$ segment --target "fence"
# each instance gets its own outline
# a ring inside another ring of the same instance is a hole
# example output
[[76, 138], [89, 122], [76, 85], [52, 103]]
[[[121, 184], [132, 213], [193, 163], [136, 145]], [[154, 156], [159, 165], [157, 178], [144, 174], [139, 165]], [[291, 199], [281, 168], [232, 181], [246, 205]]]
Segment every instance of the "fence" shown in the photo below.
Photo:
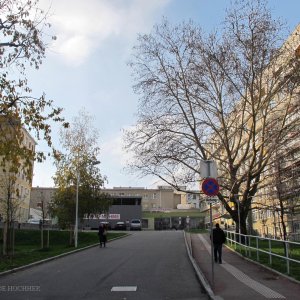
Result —
[[[229, 243], [231, 247], [240, 252], [244, 255], [250, 258], [271, 266], [273, 268], [283, 273], [287, 273], [289, 275], [296, 275], [296, 277], [300, 276], [299, 272], [300, 268], [300, 243], [288, 241], [259, 237], [260, 236], [245, 235], [230, 231], [225, 231], [227, 238], [227, 243]], [[283, 260], [286, 263], [282, 264]]]

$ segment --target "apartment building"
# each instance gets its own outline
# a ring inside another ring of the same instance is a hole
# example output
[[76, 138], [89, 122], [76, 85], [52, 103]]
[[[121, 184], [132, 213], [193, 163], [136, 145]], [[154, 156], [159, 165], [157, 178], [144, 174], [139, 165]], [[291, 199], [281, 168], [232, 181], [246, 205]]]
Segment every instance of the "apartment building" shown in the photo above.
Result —
[[[237, 174], [238, 177], [245, 172], [250, 161], [247, 152], [249, 148], [256, 147], [257, 155], [261, 155], [262, 160], [272, 154], [271, 158], [261, 175], [258, 184], [258, 189], [253, 198], [247, 222], [248, 232], [258, 233], [263, 236], [283, 237], [283, 227], [285, 227], [288, 235], [300, 233], [300, 141], [300, 97], [299, 88], [290, 92], [293, 85], [299, 82], [299, 75], [293, 67], [300, 58], [300, 24], [282, 46], [281, 55], [276, 57], [269, 66], [265, 69], [257, 89], [257, 95], [253, 95], [253, 104], [260, 104], [260, 109], [265, 105], [267, 110], [262, 109], [258, 111], [258, 118], [251, 114], [251, 109], [245, 109], [248, 103], [244, 101], [244, 109], [239, 102], [227, 119], [231, 125], [228, 129], [231, 134], [229, 141], [231, 149], [236, 149], [236, 159], [243, 162]], [[221, 174], [220, 183], [229, 186], [226, 181], [228, 177], [228, 168], [219, 165]], [[216, 156], [222, 157], [226, 150], [217, 143], [213, 150]], [[286, 89], [279, 92], [273, 93], [286, 78], [291, 79]], [[284, 143], [276, 138], [276, 134], [283, 128]], [[238, 205], [228, 202], [229, 206], [238, 209]], [[223, 206], [219, 206], [218, 211], [222, 217]], [[246, 188], [246, 183], [242, 182], [240, 189]], [[244, 120], [242, 125], [234, 120]], [[230, 219], [224, 224], [232, 225]], [[229, 187], [228, 194], [233, 194]], [[264, 151], [259, 153], [263, 145]], [[263, 100], [268, 96], [266, 103]], [[256, 160], [254, 155], [251, 160]], [[234, 195], [235, 198], [241, 195]], [[252, 184], [251, 179], [248, 184]], [[257, 160], [256, 164], [261, 163]], [[255, 128], [255, 134], [252, 133]]]
[[[282, 93], [277, 94], [274, 98], [274, 105], [278, 104], [278, 114], [286, 113], [285, 121], [287, 130], [285, 144], [279, 147], [275, 147], [270, 166], [265, 172], [265, 180], [262, 184], [254, 200], [257, 204], [258, 209], [254, 208], [252, 212], [252, 219], [253, 229], [263, 236], [284, 237], [284, 230], [289, 238], [296, 234], [300, 235], [300, 92], [298, 87], [297, 92], [291, 97], [287, 90], [286, 94]], [[291, 56], [294, 55], [299, 61], [300, 57], [300, 25], [299, 25], [286, 42], [287, 47], [292, 49], [295, 53], [289, 52]], [[272, 132], [276, 126], [276, 115], [274, 115], [274, 128], [269, 128], [270, 134], [272, 138]], [[284, 58], [280, 63], [286, 64], [289, 58]], [[275, 68], [279, 71], [281, 67], [278, 64]], [[299, 74], [295, 77], [299, 79]], [[293, 76], [292, 73], [287, 76]]]
[[[274, 155], [272, 163], [267, 171], [269, 178], [261, 188], [258, 193], [259, 198], [254, 199], [260, 204], [260, 209], [254, 209], [252, 214], [253, 228], [261, 234], [266, 236], [283, 237], [284, 230], [283, 226], [286, 226], [286, 231], [289, 236], [296, 234], [300, 235], [300, 96], [293, 100], [287, 120], [291, 126], [287, 143], [281, 148], [274, 151]], [[283, 219], [285, 225], [281, 224]]]
[[[29, 218], [30, 196], [32, 184], [33, 168], [33, 159], [30, 166], [23, 168], [23, 162], [18, 159], [19, 169], [12, 171], [11, 167], [13, 166], [11, 161], [5, 161], [4, 156], [0, 156], [2, 161], [2, 166], [0, 169], [0, 209], [1, 219], [5, 221], [7, 210], [9, 209], [15, 221], [24, 222]], [[15, 126], [19, 126], [13, 121], [9, 121], [3, 117], [0, 120], [1, 135], [2, 133], [1, 139], [5, 139], [5, 143], [9, 143], [9, 139], [15, 138]], [[20, 128], [23, 138], [21, 147], [25, 147], [34, 153], [35, 151], [36, 142], [26, 129]]]

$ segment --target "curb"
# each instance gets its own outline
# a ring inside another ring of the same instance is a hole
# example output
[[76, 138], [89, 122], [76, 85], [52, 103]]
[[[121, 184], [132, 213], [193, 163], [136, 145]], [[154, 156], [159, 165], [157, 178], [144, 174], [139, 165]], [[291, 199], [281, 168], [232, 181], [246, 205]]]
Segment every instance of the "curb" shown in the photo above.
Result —
[[199, 280], [202, 287], [205, 291], [209, 298], [210, 299], [214, 300], [218, 300], [223, 299], [218, 296], [215, 295], [210, 286], [206, 278], [200, 269], [194, 258], [192, 256], [191, 250], [188, 244], [187, 237], [186, 238], [186, 233], [184, 230], [184, 236], [186, 248], [189, 258], [194, 268], [196, 274]]
[[[79, 249], [73, 250], [69, 252], [64, 253], [51, 257], [41, 260], [31, 263], [27, 265], [22, 266], [15, 268], [2, 272], [0, 272], [0, 277], [13, 273], [27, 269], [56, 259], [82, 251], [98, 246], [99, 246], [99, 243], [97, 243]], [[110, 240], [109, 241], [109, 242], [126, 237], [130, 236], [130, 234], [126, 234], [126, 235], [120, 237], [116, 237]]]

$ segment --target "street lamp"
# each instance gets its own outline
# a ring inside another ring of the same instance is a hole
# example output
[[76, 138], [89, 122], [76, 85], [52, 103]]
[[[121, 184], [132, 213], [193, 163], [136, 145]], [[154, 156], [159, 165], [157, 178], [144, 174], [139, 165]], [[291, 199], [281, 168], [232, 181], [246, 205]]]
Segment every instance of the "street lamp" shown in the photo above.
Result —
[[234, 195], [235, 203], [237, 204], [238, 212], [238, 217], [239, 229], [238, 227], [239, 233], [239, 242], [241, 245], [241, 231], [240, 216], [240, 203], [239, 198], [238, 200], [239, 195]]
[[[241, 243], [241, 232], [240, 215], [240, 205], [239, 196], [238, 194], [234, 194], [232, 199], [231, 202], [233, 202], [237, 204], [238, 212], [238, 223], [239, 229], [238, 227], [239, 237], [239, 243]], [[234, 187], [237, 182], [237, 180], [235, 180], [230, 191], [230, 195], [231, 195]]]
[[[76, 249], [78, 245], [78, 207], [79, 191], [80, 173], [78, 166], [77, 168], [77, 172], [76, 189], [76, 203], [75, 220], [74, 237], [74, 243]], [[100, 163], [100, 161], [94, 161], [91, 163], [93, 166]]]

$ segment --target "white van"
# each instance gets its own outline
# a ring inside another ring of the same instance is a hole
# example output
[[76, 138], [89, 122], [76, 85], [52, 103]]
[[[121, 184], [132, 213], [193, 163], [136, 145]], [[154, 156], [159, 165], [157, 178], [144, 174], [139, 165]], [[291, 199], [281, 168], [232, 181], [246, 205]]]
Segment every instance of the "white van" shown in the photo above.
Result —
[[141, 220], [139, 219], [132, 219], [130, 223], [130, 230], [141, 230], [142, 228]]

